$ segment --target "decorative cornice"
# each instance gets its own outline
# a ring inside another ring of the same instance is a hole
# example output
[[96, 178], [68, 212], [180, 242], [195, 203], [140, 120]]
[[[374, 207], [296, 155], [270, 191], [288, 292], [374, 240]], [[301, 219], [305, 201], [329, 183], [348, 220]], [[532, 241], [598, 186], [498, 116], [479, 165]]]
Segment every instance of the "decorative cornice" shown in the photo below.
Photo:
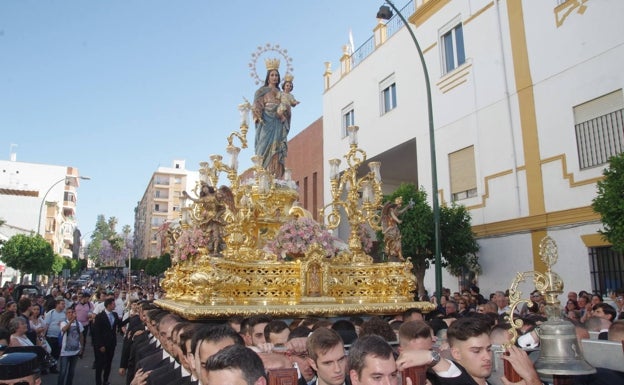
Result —
[[417, 27], [421, 25], [426, 21], [433, 15], [443, 7], [451, 1], [449, 0], [428, 0], [421, 5], [417, 8], [413, 15], [408, 18], [408, 21], [413, 24]]
[[489, 223], [472, 227], [473, 232], [477, 238], [484, 238], [515, 233], [528, 232], [547, 229], [551, 227], [583, 223], [592, 223], [600, 221], [600, 216], [590, 206], [575, 208], [571, 209], [545, 213], [537, 215], [529, 216], [502, 221]]

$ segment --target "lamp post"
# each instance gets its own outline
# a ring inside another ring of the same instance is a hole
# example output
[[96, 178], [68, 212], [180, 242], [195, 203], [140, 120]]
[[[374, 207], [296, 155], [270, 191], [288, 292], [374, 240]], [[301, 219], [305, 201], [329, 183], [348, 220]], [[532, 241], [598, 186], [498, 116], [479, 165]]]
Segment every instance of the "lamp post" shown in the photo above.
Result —
[[40, 232], [43, 207], [47, 196], [54, 187], [60, 183], [64, 181], [68, 182], [68, 179], [73, 178], [75, 178], [85, 180], [89, 180], [92, 178], [85, 176], [78, 176], [68, 175], [70, 176], [66, 176], [52, 184], [48, 189], [44, 195], [40, 206], [38, 221], [38, 228], [37, 232], [40, 236], [41, 234], [41, 230]]
[[[438, 198], [437, 169], [434, 126], [432, 103], [431, 89], [428, 71], [424, 56], [420, 46], [411, 27], [402, 14], [390, 0], [384, 0], [395, 11], [406, 27], [417, 49], [420, 58], [425, 80], [427, 101], [429, 122], [430, 155], [431, 159], [432, 195], [432, 206], [434, 218], [435, 268], [436, 295], [439, 302], [441, 296], [442, 286], [441, 259], [440, 226], [440, 210]], [[377, 14], [377, 18], [388, 20], [392, 17], [392, 11], [386, 6], [381, 6]]]

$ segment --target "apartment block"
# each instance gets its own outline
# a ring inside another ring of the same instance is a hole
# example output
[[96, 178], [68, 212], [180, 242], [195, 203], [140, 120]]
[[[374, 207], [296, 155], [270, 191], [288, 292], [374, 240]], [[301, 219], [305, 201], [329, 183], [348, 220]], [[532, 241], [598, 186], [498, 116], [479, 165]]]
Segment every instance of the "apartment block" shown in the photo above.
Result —
[[171, 167], [160, 167], [153, 173], [143, 196], [135, 208], [135, 249], [134, 256], [144, 259], [159, 256], [165, 252], [164, 237], [159, 231], [162, 225], [166, 222], [178, 221], [180, 217], [180, 198], [183, 191], [193, 191], [199, 178], [199, 172], [186, 169], [184, 160], [174, 160]]

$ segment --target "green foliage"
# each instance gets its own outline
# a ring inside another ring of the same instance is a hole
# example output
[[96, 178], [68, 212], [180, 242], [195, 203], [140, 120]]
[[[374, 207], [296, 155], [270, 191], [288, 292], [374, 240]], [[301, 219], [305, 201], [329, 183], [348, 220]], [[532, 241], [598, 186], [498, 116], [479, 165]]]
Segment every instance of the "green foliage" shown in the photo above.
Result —
[[597, 182], [598, 191], [598, 195], [593, 201], [593, 210], [600, 214], [604, 229], [600, 232], [612, 245], [614, 250], [620, 252], [624, 252], [624, 154], [620, 154], [609, 159], [609, 165], [603, 172], [604, 179]]
[[88, 263], [87, 264], [87, 259], [76, 259], [78, 260], [72, 259], [72, 261], [76, 261], [76, 272], [79, 272], [84, 270], [87, 269]]
[[[400, 196], [403, 198], [403, 204], [407, 204], [411, 201], [414, 201], [414, 206], [403, 213], [400, 218], [402, 222], [399, 226], [402, 238], [402, 246], [403, 254], [406, 258], [411, 257], [415, 269], [424, 269], [428, 268], [431, 255], [431, 246], [433, 238], [433, 215], [432, 210], [426, 200], [427, 196], [425, 190], [418, 190], [414, 184], [402, 184], [392, 194], [386, 197], [385, 202], [393, 201]], [[383, 235], [379, 234], [379, 239], [383, 240]]]
[[[133, 271], [142, 270], [144, 270], [149, 260], [145, 259], [133, 258], [131, 260], [131, 266], [130, 266]], [[128, 261], [125, 261], [125, 266], [128, 267]]]
[[52, 246], [39, 235], [29, 235], [19, 234], [12, 237], [5, 243], [0, 251], [0, 255], [2, 260], [6, 265], [23, 273], [32, 274], [47, 274], [51, 271], [55, 258]]
[[60, 255], [56, 254], [55, 253], [53, 263], [51, 267], [51, 270], [54, 275], [59, 275], [63, 269], [65, 264], [65, 258]]
[[460, 276], [465, 268], [466, 269], [480, 274], [481, 269], [476, 256], [479, 248], [472, 232], [470, 215], [464, 206], [453, 204], [451, 207], [440, 207], [440, 230], [442, 242], [441, 243], [441, 254], [443, 255], [447, 270], [454, 276]]
[[157, 277], [164, 273], [171, 265], [171, 257], [169, 253], [166, 253], [157, 258], [152, 258], [148, 260], [145, 266], [145, 273], [151, 276]]
[[66, 269], [70, 270], [70, 274], [74, 274], [81, 270], [79, 269], [81, 260], [70, 258], [65, 257], [62, 269]]
[[[434, 260], [435, 241], [433, 211], [427, 200], [427, 193], [422, 189], [418, 190], [414, 184], [401, 184], [401, 186], [385, 199], [386, 202], [391, 201], [400, 196], [403, 198], [403, 204], [414, 201], [414, 206], [402, 214], [401, 218], [402, 222], [399, 226], [401, 232], [403, 255], [412, 259], [415, 271], [421, 271], [427, 269]], [[440, 207], [441, 264], [448, 269], [451, 274], [459, 276], [464, 268], [477, 272], [480, 270], [476, 254], [478, 246], [471, 229], [470, 215], [464, 206], [454, 204], [450, 207]]]

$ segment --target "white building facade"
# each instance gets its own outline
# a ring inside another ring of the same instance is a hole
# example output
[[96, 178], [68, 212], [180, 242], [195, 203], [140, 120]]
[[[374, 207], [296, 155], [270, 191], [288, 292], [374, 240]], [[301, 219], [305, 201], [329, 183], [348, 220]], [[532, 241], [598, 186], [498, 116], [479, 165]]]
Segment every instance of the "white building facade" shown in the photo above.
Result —
[[[548, 234], [557, 242], [560, 258], [554, 269], [562, 276], [568, 290], [607, 290], [623, 286], [624, 263], [621, 255], [613, 253], [598, 232], [601, 227], [600, 218], [591, 208], [597, 185], [610, 156], [624, 152], [623, 98], [624, 32], [620, 19], [624, 12], [624, 2], [616, 0], [592, 1], [560, 1], [414, 0], [403, 9], [423, 51], [431, 83], [439, 200], [441, 204], [459, 203], [468, 208], [480, 247], [479, 260], [483, 271], [477, 282], [485, 293], [508, 288], [516, 272], [545, 269], [537, 253], [540, 240]], [[341, 158], [349, 148], [345, 132], [346, 125], [359, 125], [359, 143], [370, 159], [381, 160], [385, 194], [391, 192], [403, 181], [423, 186], [431, 198], [432, 189], [429, 131], [424, 73], [414, 41], [397, 16], [374, 27], [372, 38], [351, 55], [345, 50], [339, 69], [326, 68], [324, 103], [324, 159]], [[443, 286], [459, 290], [457, 278], [444, 274]], [[424, 285], [431, 293], [435, 287], [433, 270], [426, 275]], [[325, 201], [330, 201], [330, 191], [325, 190]], [[330, 179], [326, 167], [325, 180]]]
[[[68, 258], [77, 257], [78, 244], [75, 249], [76, 211], [79, 182], [81, 178], [77, 169], [72, 167], [30, 163], [16, 161], [13, 153], [10, 161], [0, 160], [0, 218], [6, 222], [0, 228], [0, 239], [7, 240], [15, 234], [39, 234], [47, 240], [52, 246], [54, 253]], [[17, 274], [7, 267], [3, 275], [3, 282], [17, 278]]]

